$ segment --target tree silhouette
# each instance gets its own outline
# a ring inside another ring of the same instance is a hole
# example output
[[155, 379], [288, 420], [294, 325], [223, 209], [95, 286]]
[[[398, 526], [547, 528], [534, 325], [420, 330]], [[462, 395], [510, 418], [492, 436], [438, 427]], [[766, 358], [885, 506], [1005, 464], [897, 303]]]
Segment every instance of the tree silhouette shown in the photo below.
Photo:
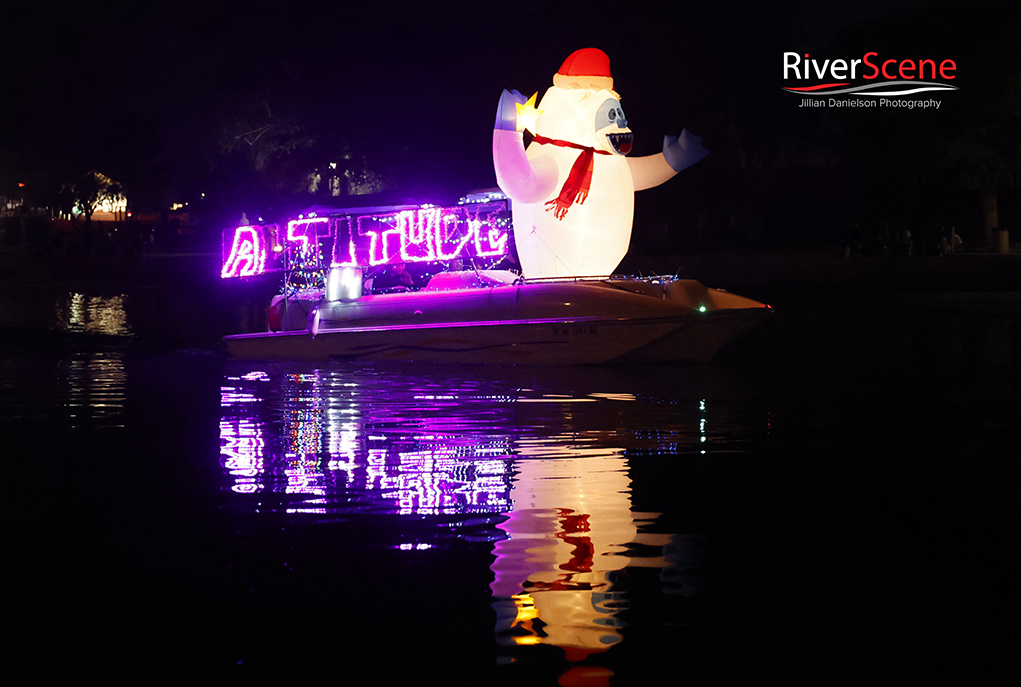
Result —
[[81, 228], [87, 253], [91, 249], [92, 233], [92, 217], [98, 208], [105, 202], [113, 202], [123, 197], [123, 186], [96, 170], [89, 170], [81, 175], [77, 180], [63, 184], [58, 195], [59, 210], [71, 217], [74, 224], [78, 226], [76, 216], [83, 217]]
[[979, 192], [982, 205], [984, 241], [991, 243], [993, 230], [999, 227], [998, 195], [1003, 188], [1021, 186], [1021, 63], [1014, 62], [1013, 71], [1003, 76], [999, 84], [979, 90], [968, 113], [955, 133], [946, 140], [944, 155], [945, 164], [951, 168], [962, 186]]

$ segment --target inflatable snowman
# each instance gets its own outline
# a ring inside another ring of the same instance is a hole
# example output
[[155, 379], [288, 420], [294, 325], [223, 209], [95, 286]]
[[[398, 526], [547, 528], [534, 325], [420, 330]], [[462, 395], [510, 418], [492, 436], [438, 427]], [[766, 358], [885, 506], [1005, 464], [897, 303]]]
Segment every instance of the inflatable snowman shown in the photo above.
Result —
[[[632, 146], [632, 134], [611, 78], [609, 59], [600, 49], [585, 48], [570, 55], [553, 78], [553, 86], [547, 90], [537, 108], [516, 91], [503, 91], [497, 115], [493, 144], [494, 163], [499, 186], [512, 201], [515, 241], [524, 277], [599, 276], [611, 274], [628, 250], [633, 219], [634, 192], [661, 184], [708, 154], [698, 137], [683, 131], [680, 137], [666, 136], [662, 153], [638, 158], [625, 158]], [[523, 140], [524, 127], [536, 134], [526, 150]]]

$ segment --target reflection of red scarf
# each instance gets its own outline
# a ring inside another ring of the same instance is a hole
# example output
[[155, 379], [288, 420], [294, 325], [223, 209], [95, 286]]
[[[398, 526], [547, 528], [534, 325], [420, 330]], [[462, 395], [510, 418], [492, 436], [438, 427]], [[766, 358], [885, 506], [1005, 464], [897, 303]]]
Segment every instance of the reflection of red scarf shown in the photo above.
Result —
[[591, 181], [594, 159], [594, 153], [610, 155], [609, 151], [601, 150], [558, 139], [551, 139], [538, 135], [533, 138], [533, 143], [553, 145], [581, 150], [557, 198], [546, 203], [546, 211], [553, 211], [556, 218], [562, 220], [573, 203], [583, 204], [588, 194]]

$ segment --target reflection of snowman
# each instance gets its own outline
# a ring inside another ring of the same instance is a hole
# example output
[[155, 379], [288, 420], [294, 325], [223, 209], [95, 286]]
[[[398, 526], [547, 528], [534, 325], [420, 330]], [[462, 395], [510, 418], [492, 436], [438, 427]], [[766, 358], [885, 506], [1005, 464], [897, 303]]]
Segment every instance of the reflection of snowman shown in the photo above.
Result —
[[[502, 92], [494, 134], [494, 163], [499, 186], [512, 199], [515, 239], [523, 273], [526, 277], [593, 276], [611, 274], [628, 250], [633, 217], [634, 191], [657, 186], [707, 155], [700, 138], [683, 131], [680, 137], [665, 137], [663, 153], [639, 158], [624, 158], [632, 146], [632, 135], [610, 75], [609, 58], [599, 49], [587, 48], [574, 52], [563, 64], [536, 110], [519, 92]], [[535, 138], [525, 150], [521, 128], [529, 127], [528, 116], [534, 116]]]
[[568, 457], [542, 458], [550, 452], [534, 444], [522, 443], [516, 449], [524, 457], [514, 462], [510, 498], [513, 507], [497, 526], [506, 536], [494, 543], [491, 588], [497, 619], [497, 641], [504, 646], [546, 644], [561, 647], [570, 661], [580, 661], [594, 653], [602, 652], [622, 641], [620, 612], [629, 605], [624, 591], [613, 587], [614, 574], [626, 567], [666, 567], [664, 558], [643, 556], [632, 551], [631, 544], [659, 547], [669, 544], [671, 536], [640, 531], [658, 515], [632, 511], [629, 466], [621, 448], [572, 448]]
[[627, 460], [615, 449], [604, 451], [596, 449], [586, 456], [582, 451], [568, 459], [526, 459], [515, 462], [511, 498], [514, 508], [498, 526], [507, 536], [495, 543], [492, 589], [497, 617], [497, 640], [504, 645], [550, 644], [563, 648], [572, 661], [607, 649], [620, 641], [618, 613], [625, 601], [612, 587], [611, 575], [633, 562], [627, 554], [627, 545], [640, 537], [631, 506]]

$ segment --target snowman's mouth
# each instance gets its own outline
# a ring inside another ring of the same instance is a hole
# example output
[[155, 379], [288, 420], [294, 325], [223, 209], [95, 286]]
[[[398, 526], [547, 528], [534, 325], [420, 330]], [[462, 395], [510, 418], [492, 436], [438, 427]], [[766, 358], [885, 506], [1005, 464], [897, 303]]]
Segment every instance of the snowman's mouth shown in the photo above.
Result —
[[626, 155], [631, 151], [633, 142], [633, 135], [630, 131], [625, 133], [606, 133], [608, 140], [614, 151], [622, 155]]

